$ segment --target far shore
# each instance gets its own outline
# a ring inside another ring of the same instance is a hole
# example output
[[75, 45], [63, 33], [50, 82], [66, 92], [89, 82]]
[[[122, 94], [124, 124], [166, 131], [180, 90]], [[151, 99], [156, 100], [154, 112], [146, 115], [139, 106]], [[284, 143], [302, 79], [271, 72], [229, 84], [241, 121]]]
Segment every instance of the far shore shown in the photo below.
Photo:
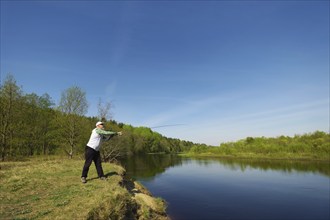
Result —
[[330, 155], [326, 158], [305, 157], [303, 157], [290, 155], [290, 156], [269, 155], [259, 155], [255, 154], [243, 155], [224, 155], [208, 153], [202, 153], [198, 154], [187, 152], [189, 153], [180, 153], [176, 154], [185, 157], [192, 157], [199, 158], [197, 157], [204, 158], [214, 158], [233, 159], [244, 159], [271, 160], [287, 160], [306, 161], [315, 161], [326, 162], [330, 162]]

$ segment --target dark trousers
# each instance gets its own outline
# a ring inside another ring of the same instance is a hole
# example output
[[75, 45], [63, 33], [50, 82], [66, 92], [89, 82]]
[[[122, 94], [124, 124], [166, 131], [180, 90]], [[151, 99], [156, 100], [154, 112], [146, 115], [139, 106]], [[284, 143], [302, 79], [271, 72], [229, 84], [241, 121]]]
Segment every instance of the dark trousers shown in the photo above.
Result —
[[99, 177], [103, 177], [104, 176], [103, 169], [101, 163], [101, 159], [100, 152], [93, 149], [87, 146], [86, 145], [85, 152], [85, 162], [82, 173], [82, 177], [87, 177], [90, 165], [92, 165], [91, 164], [93, 160], [96, 167], [97, 172]]

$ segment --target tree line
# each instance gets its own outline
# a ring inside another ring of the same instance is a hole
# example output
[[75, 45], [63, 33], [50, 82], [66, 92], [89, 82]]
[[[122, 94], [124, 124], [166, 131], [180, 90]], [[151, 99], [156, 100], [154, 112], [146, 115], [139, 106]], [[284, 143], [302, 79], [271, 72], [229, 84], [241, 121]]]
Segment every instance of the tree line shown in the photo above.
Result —
[[182, 140], [166, 137], [146, 127], [134, 127], [128, 124], [119, 123], [111, 118], [111, 103], [98, 100], [98, 116], [88, 117], [84, 116], [88, 110], [88, 105], [85, 92], [77, 86], [70, 87], [62, 92], [60, 102], [56, 105], [50, 96], [46, 93], [40, 96], [34, 93], [28, 94], [23, 91], [22, 87], [18, 86], [13, 74], [8, 74], [5, 80], [0, 86], [0, 146], [1, 160], [37, 155], [51, 155], [66, 154], [71, 158], [75, 156], [82, 156], [91, 131], [95, 126], [96, 121], [103, 120], [107, 129], [115, 131], [123, 131], [123, 137], [113, 137], [112, 140], [103, 144], [101, 153], [104, 160], [113, 160], [120, 156], [144, 153], [174, 153], [183, 152], [194, 155], [205, 155], [247, 157], [293, 158], [324, 159], [330, 160], [330, 134], [321, 131], [292, 137], [282, 136], [274, 138], [258, 137], [250, 137], [234, 142], [221, 143], [219, 147], [213, 147]]
[[296, 135], [293, 137], [286, 136], [272, 137], [250, 137], [234, 142], [221, 143], [219, 147], [199, 146], [192, 146], [187, 152], [188, 154], [197, 155], [211, 155], [235, 157], [254, 158], [258, 158], [295, 159], [311, 159], [330, 160], [330, 134], [322, 131], [317, 131], [301, 135]]
[[165, 137], [147, 127], [137, 127], [117, 122], [111, 118], [111, 103], [104, 103], [100, 100], [98, 106], [98, 116], [90, 117], [85, 116], [88, 110], [88, 103], [86, 99], [86, 93], [80, 88], [76, 86], [71, 87], [62, 92], [60, 102], [56, 105], [50, 96], [46, 93], [40, 96], [34, 93], [29, 94], [24, 92], [21, 86], [18, 86], [13, 74], [8, 74], [3, 82], [0, 86], [0, 144], [1, 160], [36, 155], [53, 155], [66, 153], [71, 158], [75, 155], [81, 155], [88, 140], [91, 131], [95, 126], [96, 121], [101, 120], [105, 122], [106, 128], [115, 131], [123, 131], [124, 135], [119, 138], [114, 136], [111, 142], [104, 142], [102, 154], [104, 159], [109, 159], [127, 154], [148, 153], [174, 153], [186, 150], [195, 145], [194, 143], [187, 141]]

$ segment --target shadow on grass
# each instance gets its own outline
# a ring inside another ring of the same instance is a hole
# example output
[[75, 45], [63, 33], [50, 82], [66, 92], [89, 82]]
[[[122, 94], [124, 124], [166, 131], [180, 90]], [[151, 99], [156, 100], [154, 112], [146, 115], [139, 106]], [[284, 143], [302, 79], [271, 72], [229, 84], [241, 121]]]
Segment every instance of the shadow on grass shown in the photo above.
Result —
[[[108, 173], [107, 173], [104, 175], [107, 179], [108, 178], [115, 175], [120, 175], [116, 172], [110, 172]], [[88, 178], [87, 180], [89, 181], [97, 179], [101, 179], [98, 177], [94, 177], [92, 178]]]
[[106, 178], [116, 175], [120, 175], [116, 172], [110, 172], [106, 174], [105, 175]]

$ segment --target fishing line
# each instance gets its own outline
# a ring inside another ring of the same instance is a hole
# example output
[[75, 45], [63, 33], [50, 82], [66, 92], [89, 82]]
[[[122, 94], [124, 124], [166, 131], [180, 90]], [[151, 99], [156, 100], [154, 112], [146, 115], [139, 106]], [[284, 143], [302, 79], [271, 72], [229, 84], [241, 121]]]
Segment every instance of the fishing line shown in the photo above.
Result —
[[167, 125], [162, 125], [158, 126], [150, 127], [152, 129], [156, 128], [169, 127], [180, 126], [184, 126], [188, 124], [169, 124]]

